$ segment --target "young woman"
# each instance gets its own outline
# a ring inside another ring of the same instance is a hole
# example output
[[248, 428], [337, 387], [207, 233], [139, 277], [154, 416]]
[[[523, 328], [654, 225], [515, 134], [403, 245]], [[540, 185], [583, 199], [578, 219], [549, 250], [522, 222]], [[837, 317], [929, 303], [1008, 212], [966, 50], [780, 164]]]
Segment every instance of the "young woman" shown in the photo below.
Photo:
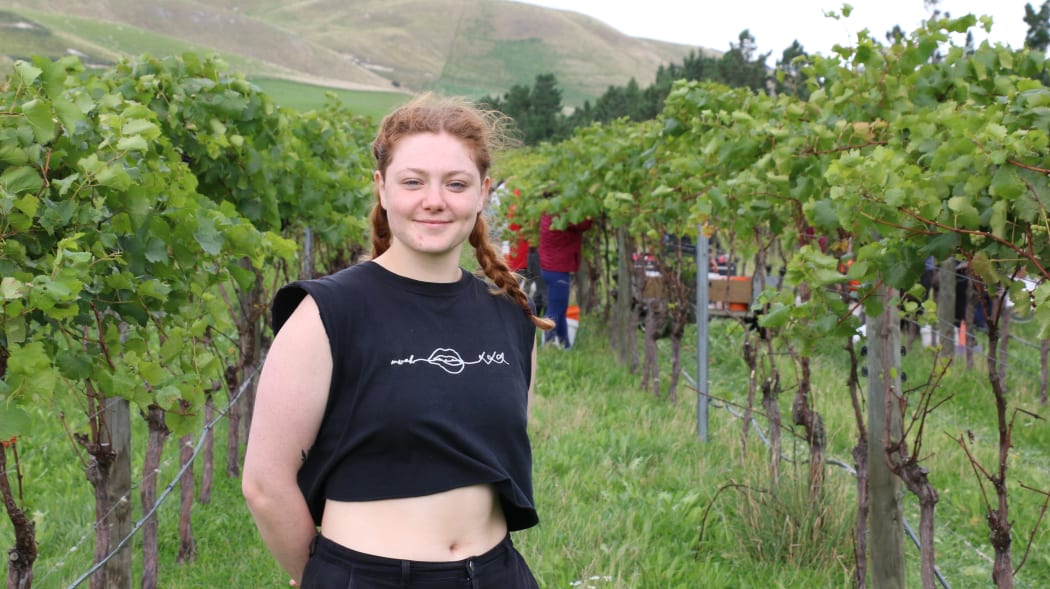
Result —
[[[536, 316], [501, 255], [489, 243], [481, 213], [490, 182], [491, 151], [500, 139], [497, 118], [462, 101], [425, 95], [391, 113], [382, 122], [373, 146], [376, 202], [371, 215], [373, 259], [316, 280], [294, 282], [278, 291], [272, 307], [275, 336], [260, 377], [244, 468], [243, 491], [262, 538], [279, 562], [302, 588], [461, 587], [510, 589], [536, 587], [536, 582], [508, 535], [538, 522], [532, 496], [530, 443], [525, 428], [535, 369], [535, 327], [550, 329], [553, 323]], [[458, 266], [463, 241], [470, 241], [487, 281]]]

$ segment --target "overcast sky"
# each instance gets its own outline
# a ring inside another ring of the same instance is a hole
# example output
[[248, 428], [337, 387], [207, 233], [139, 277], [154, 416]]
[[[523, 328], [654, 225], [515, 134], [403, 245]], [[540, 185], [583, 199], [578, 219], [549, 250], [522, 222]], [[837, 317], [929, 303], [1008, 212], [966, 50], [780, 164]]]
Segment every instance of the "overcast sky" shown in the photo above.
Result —
[[[841, 12], [843, 0], [517, 0], [533, 4], [587, 14], [629, 35], [693, 45], [724, 51], [737, 41], [741, 30], [748, 29], [756, 40], [760, 53], [772, 52], [770, 66], [779, 59], [784, 49], [797, 39], [807, 52], [828, 55], [834, 44], [853, 45], [859, 31], [867, 28], [875, 39], [885, 41], [885, 32], [898, 24], [907, 32], [914, 31], [928, 15], [921, 0], [852, 0], [853, 11], [850, 18], [836, 20], [823, 17], [825, 11]], [[939, 8], [955, 17], [969, 14], [993, 16], [994, 24], [989, 38], [1016, 48], [1022, 48], [1027, 27], [1023, 20], [1025, 5], [1030, 3], [1037, 11], [1044, 0], [940, 0]], [[978, 43], [985, 38], [983, 31], [974, 32]]]

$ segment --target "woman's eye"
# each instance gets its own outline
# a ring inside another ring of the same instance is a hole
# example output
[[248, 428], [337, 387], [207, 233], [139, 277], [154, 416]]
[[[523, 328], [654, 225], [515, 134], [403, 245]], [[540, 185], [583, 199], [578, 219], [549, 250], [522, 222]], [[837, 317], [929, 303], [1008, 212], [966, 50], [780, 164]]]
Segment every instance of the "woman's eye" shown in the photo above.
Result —
[[448, 185], [451, 190], [459, 191], [466, 190], [467, 186], [468, 186], [466, 182], [460, 181], [451, 181]]
[[406, 179], [402, 181], [402, 185], [409, 187], [417, 187], [422, 185], [421, 181], [417, 179]]

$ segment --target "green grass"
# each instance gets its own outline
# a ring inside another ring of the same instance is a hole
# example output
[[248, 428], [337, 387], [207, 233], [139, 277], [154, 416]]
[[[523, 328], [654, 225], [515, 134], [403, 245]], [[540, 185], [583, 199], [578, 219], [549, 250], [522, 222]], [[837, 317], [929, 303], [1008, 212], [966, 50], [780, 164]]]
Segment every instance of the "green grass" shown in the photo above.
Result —
[[258, 77], [250, 80], [278, 104], [303, 112], [320, 108], [324, 103], [328, 94], [332, 94], [340, 101], [348, 106], [354, 114], [365, 116], [377, 121], [395, 108], [409, 99], [409, 95], [399, 92], [385, 92], [346, 90], [301, 83], [278, 78]]
[[12, 12], [0, 11], [0, 55], [10, 56], [11, 59], [27, 59], [35, 55], [57, 56], [66, 54], [71, 49], [81, 51], [87, 47], [78, 47], [57, 35], [50, 29], [41, 23]]
[[[593, 575], [613, 577], [604, 587], [850, 587], [855, 479], [843, 469], [829, 465], [823, 503], [813, 504], [803, 495], [807, 449], [797, 436], [785, 435], [785, 453], [796, 457], [796, 465], [786, 465], [776, 498], [764, 492], [769, 487], [767, 450], [752, 433], [746, 454], [740, 447], [741, 422], [719, 406], [710, 410], [711, 441], [696, 443], [695, 396], [685, 391], [677, 408], [638, 391], [636, 377], [613, 367], [599, 329], [589, 328], [585, 317], [579, 347], [568, 353], [542, 349], [537, 412], [537, 496], [555, 502], [540, 508], [555, 517], [523, 535], [536, 552], [528, 554], [541, 577], [555, 587]], [[930, 419], [923, 457], [941, 497], [937, 512], [938, 567], [954, 587], [989, 586], [991, 569], [983, 503], [972, 469], [954, 439], [968, 430], [975, 432], [975, 454], [991, 469], [996, 446], [993, 408], [984, 373], [966, 370], [961, 361], [952, 366], [940, 394], [955, 393]], [[1040, 495], [1021, 489], [1019, 482], [1047, 490], [1050, 468], [1050, 429], [1045, 421], [1019, 415], [1010, 466], [1011, 517], [1015, 519], [1014, 564], [1018, 565], [1042, 506]], [[849, 463], [856, 434], [843, 371], [845, 357], [834, 349], [816, 358], [814, 369], [814, 403], [829, 428], [827, 457]], [[712, 322], [711, 392], [717, 398], [741, 404], [746, 400], [746, 374], [739, 356], [740, 331], [727, 322]], [[1011, 404], [1037, 413], [1041, 409], [1032, 380], [1034, 352], [1014, 344]], [[1016, 587], [1042, 587], [1050, 585], [1050, 532], [1044, 522], [1033, 542], [1033, 551], [1016, 581]], [[929, 351], [916, 350], [904, 358], [909, 383], [915, 387], [928, 369]], [[907, 541], [909, 587], [919, 583], [918, 550]], [[915, 498], [905, 494], [905, 514], [914, 530], [919, 527]], [[695, 374], [695, 349], [688, 337], [683, 355], [688, 370]], [[695, 554], [702, 512], [709, 509], [704, 542]], [[782, 416], [789, 422], [790, 391], [780, 397]], [[716, 489], [737, 484], [719, 494]], [[812, 523], [819, 514], [821, 527]]]
[[[753, 560], [743, 548], [748, 541], [761, 542], [761, 532], [748, 531], [738, 518], [746, 501], [736, 492], [718, 493], [718, 488], [731, 482], [766, 487], [760, 475], [762, 456], [741, 456], [735, 447], [740, 428], [727, 412], [712, 413], [712, 439], [705, 444], [697, 441], [695, 396], [682, 389], [679, 405], [671, 405], [637, 389], [637, 377], [612, 366], [593, 319], [584, 318], [576, 348], [567, 353], [552, 349], [541, 350], [533, 440], [536, 450], [537, 502], [545, 519], [519, 541], [544, 587], [568, 587], [575, 581], [598, 577], [597, 587], [750, 587], [843, 586], [842, 553], [820, 567], [791, 556], [766, 562]], [[836, 483], [839, 495], [849, 489], [842, 477]], [[704, 537], [699, 535], [707, 512]], [[768, 523], [781, 531], [780, 521]]]
[[[541, 520], [538, 526], [515, 534], [515, 541], [545, 588], [691, 588], [851, 587], [854, 478], [843, 469], [829, 465], [825, 493], [815, 502], [805, 489], [805, 445], [789, 432], [784, 435], [784, 452], [799, 461], [782, 465], [782, 477], [772, 494], [767, 450], [752, 431], [746, 451], [740, 444], [741, 422], [723, 407], [723, 401], [745, 402], [746, 377], [739, 355], [742, 332], [735, 324], [720, 319], [711, 323], [711, 437], [705, 444], [696, 439], [696, 395], [681, 384], [677, 406], [638, 390], [638, 376], [619, 367], [610, 355], [600, 318], [584, 316], [573, 351], [541, 347], [531, 430], [534, 449], [535, 497]], [[972, 430], [976, 454], [985, 461], [994, 455], [994, 420], [983, 372], [966, 370], [961, 363], [953, 365], [941, 389], [955, 395], [931, 416], [924, 461], [942, 498], [937, 510], [937, 564], [952, 587], [991, 586], [988, 541], [980, 492], [971, 469], [953, 437]], [[39, 525], [38, 587], [64, 587], [91, 565], [93, 515], [90, 490], [66, 440], [55, 408], [41, 409], [35, 434], [22, 442], [27, 502]], [[161, 547], [160, 584], [165, 587], [284, 587], [286, 578], [263, 548], [242, 500], [238, 480], [227, 478], [219, 467], [211, 505], [195, 505], [194, 522], [198, 553], [195, 564], [176, 565], [177, 491], [160, 509]], [[1018, 564], [1041, 507], [1041, 496], [1019, 489], [1019, 480], [1044, 490], [1050, 480], [1050, 429], [1045, 421], [1020, 415], [1015, 431], [1009, 478], [1014, 534], [1014, 565]], [[843, 352], [831, 348], [814, 360], [814, 404], [828, 428], [828, 457], [849, 463], [856, 430], [845, 385]], [[1050, 587], [1050, 532], [1044, 521], [1016, 588]], [[1031, 383], [1030, 350], [1017, 346], [1012, 406], [1039, 413], [1037, 392]], [[904, 357], [910, 385], [921, 383], [929, 362], [929, 352], [916, 350]], [[158, 481], [165, 486], [177, 471], [176, 440], [170, 439]], [[919, 585], [918, 550], [908, 541], [906, 545], [908, 587]], [[695, 373], [695, 337], [689, 330], [683, 355], [688, 372]], [[905, 516], [917, 530], [918, 518], [914, 498], [905, 494]], [[219, 423], [216, 464], [224, 465], [225, 422]], [[790, 421], [791, 392], [780, 396], [785, 421]], [[0, 547], [11, 544], [10, 526], [0, 524]], [[660, 341], [666, 387], [667, 341]], [[138, 424], [133, 443], [143, 444], [143, 426]], [[135, 543], [136, 579], [142, 552]]]

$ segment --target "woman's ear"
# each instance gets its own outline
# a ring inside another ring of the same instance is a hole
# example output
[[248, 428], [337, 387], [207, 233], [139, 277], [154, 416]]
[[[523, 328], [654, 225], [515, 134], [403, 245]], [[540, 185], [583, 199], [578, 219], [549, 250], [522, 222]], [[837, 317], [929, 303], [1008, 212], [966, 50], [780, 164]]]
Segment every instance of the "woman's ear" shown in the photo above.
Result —
[[378, 196], [380, 204], [383, 208], [387, 208], [386, 202], [385, 185], [382, 173], [378, 170], [374, 170], [373, 179], [376, 193]]
[[492, 196], [491, 187], [491, 178], [487, 175], [483, 181], [481, 189], [482, 198], [479, 199], [478, 203], [477, 212], [480, 213], [491, 200]]

